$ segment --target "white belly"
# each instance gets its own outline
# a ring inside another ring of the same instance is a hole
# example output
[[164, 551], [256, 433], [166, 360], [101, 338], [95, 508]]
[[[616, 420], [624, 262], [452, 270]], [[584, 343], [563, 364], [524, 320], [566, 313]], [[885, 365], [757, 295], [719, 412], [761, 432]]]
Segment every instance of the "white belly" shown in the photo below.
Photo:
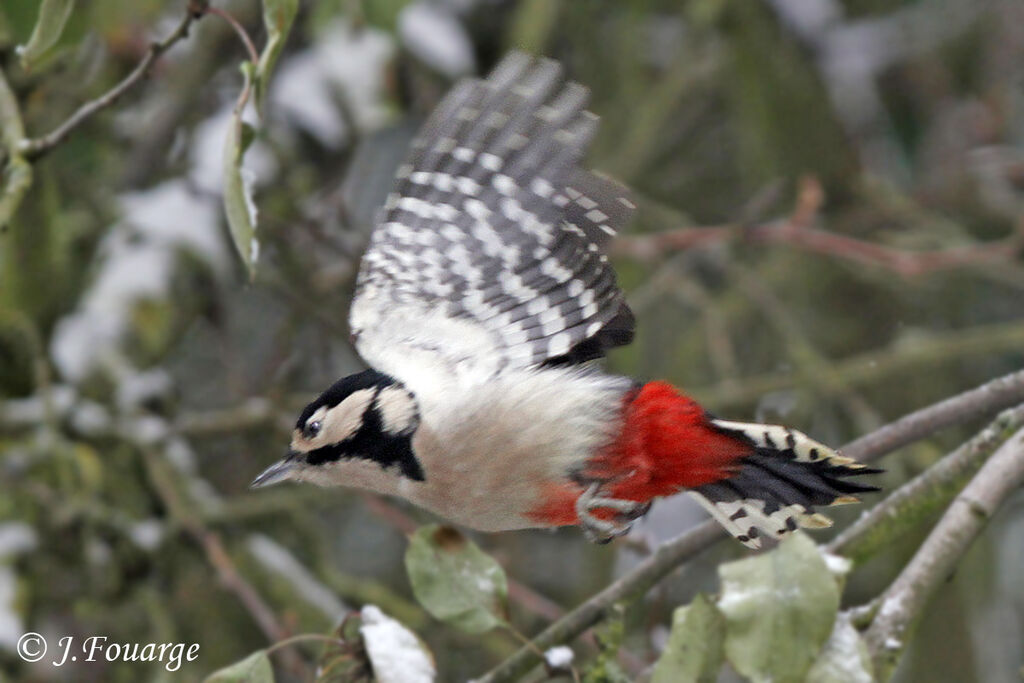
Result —
[[544, 502], [544, 485], [563, 483], [593, 455], [619, 432], [622, 397], [632, 384], [628, 379], [577, 370], [553, 369], [522, 371], [501, 375], [495, 380], [461, 391], [453, 389], [432, 394], [411, 388], [420, 402], [422, 422], [412, 444], [424, 470], [426, 482], [402, 481], [398, 494], [458, 524], [486, 531], [496, 531], [539, 526], [528, 514]]

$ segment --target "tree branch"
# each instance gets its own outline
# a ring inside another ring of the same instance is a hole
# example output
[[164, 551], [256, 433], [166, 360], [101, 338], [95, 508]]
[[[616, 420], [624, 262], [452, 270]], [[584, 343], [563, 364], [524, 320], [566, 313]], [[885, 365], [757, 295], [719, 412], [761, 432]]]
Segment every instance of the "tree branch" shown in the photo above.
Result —
[[912, 413], [853, 441], [843, 448], [844, 455], [862, 461], [870, 461], [917, 441], [935, 432], [950, 426], [970, 421], [1024, 402], [1024, 371], [1018, 371], [1001, 377]]
[[[603, 619], [614, 603], [642, 594], [676, 568], [700, 554], [726, 535], [718, 523], [708, 520], [658, 547], [654, 553], [616, 581], [552, 624], [532, 639], [534, 648], [541, 650], [572, 640]], [[851, 443], [842, 449], [845, 454], [863, 461], [872, 461], [943, 428], [971, 420], [1001, 409], [1024, 402], [1024, 370], [998, 379], [910, 414]], [[477, 683], [494, 683], [519, 679], [536, 663], [535, 649], [523, 647], [479, 679]]]
[[[1024, 325], [1019, 321], [978, 326], [968, 329], [926, 336], [904, 342], [897, 341], [892, 348], [866, 352], [834, 361], [831, 372], [834, 380], [848, 387], [861, 386], [882, 379], [888, 379], [895, 373], [926, 364], [932, 365], [952, 359], [1020, 350], [1024, 345]], [[705, 404], [720, 410], [723, 406], [749, 402], [767, 393], [798, 384], [801, 377], [793, 372], [778, 372], [745, 377], [741, 383], [731, 379], [705, 388], [691, 387], [691, 392]]]
[[864, 638], [871, 654], [878, 680], [888, 680], [919, 620], [923, 609], [937, 588], [946, 580], [956, 564], [990, 520], [1006, 497], [1024, 482], [1024, 429], [1020, 429], [1002, 445], [954, 501], [918, 551], [880, 599], [880, 607]]
[[98, 112], [112, 105], [146, 76], [157, 58], [175, 44], [186, 37], [193, 22], [202, 16], [207, 10], [207, 3], [202, 0], [189, 0], [186, 14], [174, 30], [164, 39], [151, 44], [146, 54], [136, 67], [126, 77], [110, 90], [99, 97], [84, 104], [65, 121], [50, 133], [41, 137], [22, 140], [17, 147], [25, 159], [33, 161], [41, 157], [62, 142], [77, 128]]
[[1024, 220], [1018, 222], [1016, 230], [1004, 239], [978, 245], [968, 245], [928, 251], [910, 251], [897, 249], [823, 230], [813, 227], [825, 198], [820, 183], [814, 177], [804, 177], [801, 181], [794, 210], [789, 217], [756, 225], [731, 224], [700, 227], [687, 227], [651, 234], [619, 237], [612, 246], [612, 254], [650, 262], [668, 252], [728, 242], [743, 242], [784, 245], [862, 265], [887, 269], [906, 278], [959, 267], [974, 267], [1011, 261], [1024, 247]]
[[1024, 404], [1003, 412], [988, 426], [954, 451], [886, 497], [884, 501], [874, 507], [836, 537], [826, 547], [830, 553], [842, 555], [856, 562], [863, 561], [881, 548], [892, 543], [903, 533], [913, 528], [926, 517], [947, 505], [993, 453], [1007, 438], [1024, 425]]

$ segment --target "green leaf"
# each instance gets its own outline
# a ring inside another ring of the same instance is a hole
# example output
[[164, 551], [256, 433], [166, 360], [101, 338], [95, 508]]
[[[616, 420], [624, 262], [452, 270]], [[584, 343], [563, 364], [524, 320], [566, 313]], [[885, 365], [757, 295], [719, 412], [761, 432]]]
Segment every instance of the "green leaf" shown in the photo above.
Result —
[[872, 664], [869, 652], [866, 645], [846, 613], [841, 613], [837, 616], [832, 633], [819, 656], [807, 674], [806, 683], [873, 683]]
[[263, 0], [263, 20], [267, 35], [267, 42], [260, 56], [255, 75], [255, 90], [257, 107], [262, 110], [266, 95], [266, 90], [270, 75], [287, 39], [288, 34], [298, 9], [298, 0]]
[[494, 560], [456, 530], [438, 525], [430, 525], [419, 529], [412, 536], [405, 557], [405, 562], [414, 593], [419, 602], [435, 617], [470, 633], [479, 633], [506, 623], [507, 580], [503, 570]]
[[802, 681], [831, 633], [839, 605], [840, 591], [816, 546], [805, 534], [797, 533], [769, 553], [723, 565], [718, 569], [723, 590], [717, 606], [726, 619], [725, 651], [729, 661], [740, 674], [754, 681], [770, 681], [781, 683]]
[[213, 673], [205, 679], [204, 683], [274, 683], [273, 671], [266, 650], [258, 650], [246, 658]]
[[690, 605], [677, 608], [673, 615], [672, 629], [664, 652], [656, 664], [653, 674], [652, 683], [681, 683], [695, 681], [712, 683], [716, 680], [723, 661], [723, 647], [725, 635], [725, 622], [721, 612], [701, 594], [697, 594]]
[[37, 21], [27, 44], [18, 48], [22, 67], [27, 70], [31, 70], [58, 42], [74, 6], [74, 0], [42, 0]]
[[233, 242], [245, 265], [251, 280], [254, 277], [259, 245], [255, 235], [257, 219], [257, 212], [252, 196], [251, 180], [244, 170], [242, 164], [245, 152], [255, 136], [251, 126], [243, 121], [242, 116], [247, 100], [247, 94], [252, 85], [254, 74], [254, 66], [249, 61], [242, 64], [242, 70], [245, 80], [243, 94], [234, 110], [224, 150], [224, 205]]

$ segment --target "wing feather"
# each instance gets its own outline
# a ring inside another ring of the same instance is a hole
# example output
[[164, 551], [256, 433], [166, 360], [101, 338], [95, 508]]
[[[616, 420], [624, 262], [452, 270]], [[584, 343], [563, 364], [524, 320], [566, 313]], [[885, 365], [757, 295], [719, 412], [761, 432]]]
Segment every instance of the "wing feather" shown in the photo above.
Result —
[[360, 270], [350, 320], [360, 353], [377, 368], [400, 375], [403, 355], [394, 348], [428, 350], [454, 363], [478, 364], [493, 369], [579, 362], [601, 356], [607, 348], [630, 342], [634, 323], [604, 252], [613, 235], [627, 223], [633, 207], [621, 185], [577, 166], [597, 129], [597, 117], [585, 110], [589, 91], [575, 82], [559, 87], [561, 68], [554, 62], [512, 52], [485, 80], [466, 80], [456, 85], [425, 123], [397, 174], [395, 189], [387, 199]]

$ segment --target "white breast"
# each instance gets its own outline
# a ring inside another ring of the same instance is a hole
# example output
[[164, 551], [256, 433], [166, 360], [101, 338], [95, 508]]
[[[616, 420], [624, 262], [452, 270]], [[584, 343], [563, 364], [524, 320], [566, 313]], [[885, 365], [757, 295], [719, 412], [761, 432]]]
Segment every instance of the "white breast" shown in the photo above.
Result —
[[403, 482], [400, 494], [450, 520], [478, 529], [492, 531], [537, 526], [526, 514], [543, 502], [544, 484], [567, 482], [569, 475], [615, 436], [620, 428], [621, 400], [632, 384], [628, 379], [577, 369], [534, 369], [507, 372], [470, 386], [438, 377], [402, 379], [417, 398], [423, 420], [412, 444], [425, 472], [426, 482]]

